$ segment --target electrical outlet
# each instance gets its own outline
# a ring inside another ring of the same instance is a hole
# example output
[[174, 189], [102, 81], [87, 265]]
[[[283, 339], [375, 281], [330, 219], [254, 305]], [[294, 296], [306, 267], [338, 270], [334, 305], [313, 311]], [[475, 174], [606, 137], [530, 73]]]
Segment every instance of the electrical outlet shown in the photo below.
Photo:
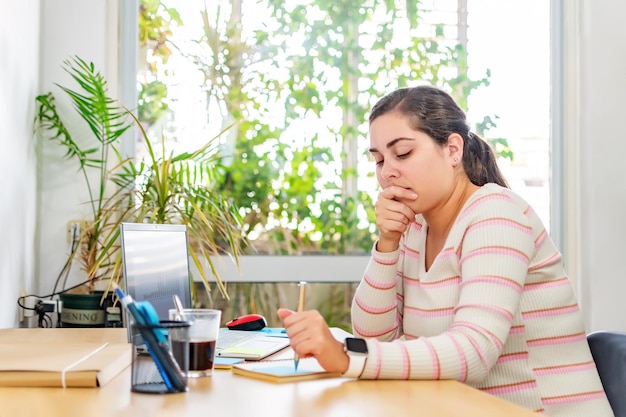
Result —
[[80, 234], [80, 222], [75, 220], [71, 220], [67, 222], [66, 233], [66, 241], [71, 244], [74, 235], [77, 239]]
[[87, 225], [87, 222], [83, 220], [71, 220], [67, 222], [66, 235], [66, 239], [68, 243], [72, 243], [74, 240], [78, 240], [80, 238], [80, 234], [84, 231]]
[[61, 300], [47, 300], [37, 299], [35, 306], [35, 311], [37, 318], [37, 326], [43, 328], [50, 328], [57, 327], [59, 323], [58, 318], [61, 311]]
[[63, 303], [59, 300], [42, 300], [43, 311], [47, 313], [61, 312], [61, 303]]

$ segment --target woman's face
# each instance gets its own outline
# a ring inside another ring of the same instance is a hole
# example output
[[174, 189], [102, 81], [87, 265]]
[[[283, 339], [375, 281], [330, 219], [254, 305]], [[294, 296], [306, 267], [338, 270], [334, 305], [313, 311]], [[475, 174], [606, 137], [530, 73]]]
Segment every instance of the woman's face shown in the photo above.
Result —
[[407, 117], [397, 112], [391, 112], [376, 118], [370, 125], [370, 152], [376, 164], [376, 174], [378, 182], [383, 189], [398, 187], [411, 190], [419, 196], [413, 201], [404, 201], [415, 213], [424, 213], [444, 203], [453, 191], [454, 185], [454, 172], [451, 155], [447, 145], [441, 146], [434, 141], [429, 135], [411, 128]]

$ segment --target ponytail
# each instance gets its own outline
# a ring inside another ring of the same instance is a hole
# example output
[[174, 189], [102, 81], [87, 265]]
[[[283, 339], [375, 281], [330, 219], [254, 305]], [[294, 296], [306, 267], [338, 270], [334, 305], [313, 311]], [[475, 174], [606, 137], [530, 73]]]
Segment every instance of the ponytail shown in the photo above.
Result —
[[495, 154], [491, 146], [479, 136], [469, 131], [464, 137], [463, 167], [468, 177], [473, 184], [480, 186], [490, 183], [495, 183], [503, 187], [509, 188], [508, 184], [501, 173], [497, 163]]

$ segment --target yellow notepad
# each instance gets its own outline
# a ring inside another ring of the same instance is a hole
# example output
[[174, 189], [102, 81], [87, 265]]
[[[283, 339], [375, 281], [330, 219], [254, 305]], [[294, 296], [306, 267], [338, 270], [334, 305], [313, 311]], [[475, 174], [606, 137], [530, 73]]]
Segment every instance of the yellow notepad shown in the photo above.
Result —
[[232, 370], [233, 374], [245, 376], [259, 379], [276, 383], [294, 382], [333, 377], [340, 377], [339, 373], [328, 372], [321, 367], [315, 358], [304, 358], [299, 360], [298, 371], [295, 370], [293, 359], [255, 362], [249, 362], [233, 365]]

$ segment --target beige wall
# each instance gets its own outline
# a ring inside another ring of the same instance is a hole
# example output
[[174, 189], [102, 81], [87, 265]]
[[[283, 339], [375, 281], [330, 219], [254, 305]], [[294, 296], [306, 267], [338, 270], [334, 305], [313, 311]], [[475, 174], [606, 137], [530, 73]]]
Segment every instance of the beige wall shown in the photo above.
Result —
[[35, 144], [32, 133], [32, 122], [35, 110], [35, 95], [55, 89], [53, 82], [68, 82], [67, 76], [61, 69], [62, 61], [76, 54], [97, 64], [108, 79], [112, 80], [114, 91], [117, 78], [117, 0], [60, 0], [48, 1], [26, 0], [20, 1], [0, 0], [0, 109], [0, 123], [3, 133], [0, 137], [0, 144], [4, 157], [0, 167], [0, 187], [2, 194], [0, 205], [0, 317], [0, 327], [13, 327], [19, 324], [20, 319], [16, 301], [21, 292], [43, 295], [49, 294], [66, 259], [68, 246], [65, 236], [66, 220], [82, 217], [82, 203], [87, 199], [76, 175], [77, 167], [64, 160], [60, 149], [45, 143]]
[[626, 77], [626, 26], [623, 21], [626, 14], [626, 3], [622, 0], [579, 0], [577, 18], [578, 32], [578, 37], [569, 41], [578, 47], [578, 58], [577, 91], [568, 98], [577, 113], [571, 117], [573, 128], [568, 139], [575, 140], [578, 134], [578, 174], [580, 178], [578, 193], [579, 211], [578, 215], [579, 239], [579, 249], [577, 255], [580, 267], [581, 296], [584, 310], [588, 318], [588, 328], [595, 330], [609, 328], [626, 331], [626, 239], [626, 181], [623, 174], [626, 158], [625, 117]]
[[[109, 69], [111, 65], [116, 65], [117, 55], [109, 56], [109, 50], [117, 47], [117, 21], [108, 17], [108, 4], [116, 1], [96, 0], [85, 1], [79, 0], [42, 1], [41, 80], [41, 92], [53, 91], [57, 97], [57, 104], [70, 120], [75, 114], [70, 108], [67, 99], [53, 83], [76, 87], [62, 67], [63, 61], [76, 55], [87, 61], [93, 62], [108, 81], [114, 92], [117, 75]], [[54, 142], [42, 141], [40, 164], [42, 172], [39, 188], [40, 202], [38, 206], [38, 225], [40, 236], [38, 243], [39, 257], [37, 273], [38, 291], [42, 294], [50, 294], [54, 288], [54, 284], [67, 258], [69, 247], [66, 236], [67, 221], [88, 218], [89, 206], [85, 204], [88, 198], [84, 181], [80, 175], [75, 160], [65, 160], [63, 149]], [[79, 282], [85, 277], [76, 262], [68, 279], [68, 286]], [[85, 135], [90, 135], [88, 128], [83, 122], [78, 121]]]
[[34, 290], [35, 246], [36, 171], [31, 122], [34, 110], [33, 98], [37, 92], [39, 68], [39, 0], [24, 0], [20, 1], [0, 0], [0, 146], [2, 158], [0, 165], [0, 328], [12, 327], [18, 324], [18, 310], [16, 301], [21, 289]]

